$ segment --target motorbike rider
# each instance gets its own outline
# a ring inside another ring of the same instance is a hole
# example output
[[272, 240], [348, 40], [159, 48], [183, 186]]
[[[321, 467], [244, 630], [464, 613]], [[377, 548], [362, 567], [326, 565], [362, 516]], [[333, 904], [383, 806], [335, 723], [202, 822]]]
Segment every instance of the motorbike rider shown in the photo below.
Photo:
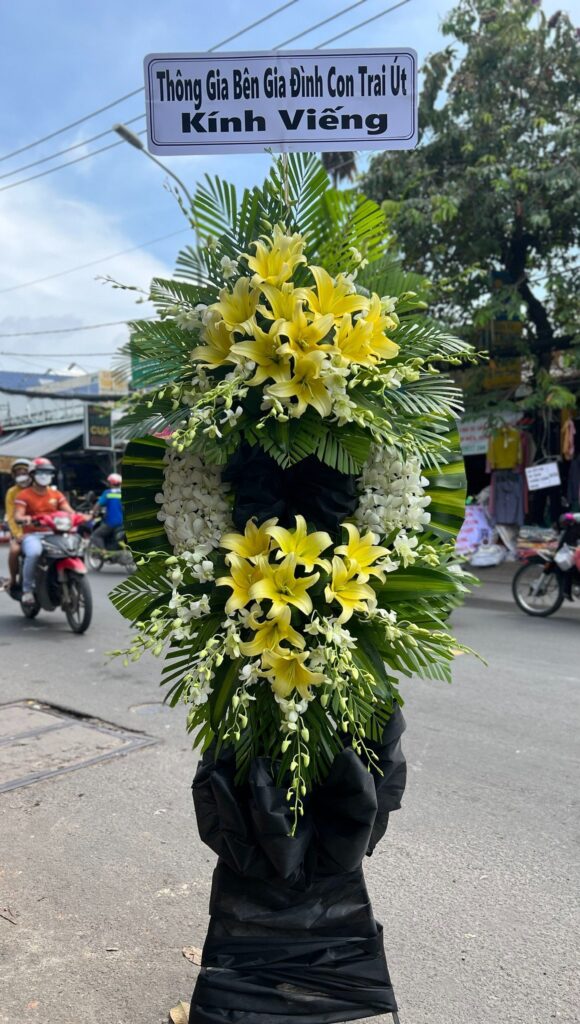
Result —
[[19, 493], [30, 485], [31, 479], [29, 473], [30, 461], [24, 458], [14, 459], [11, 468], [11, 473], [13, 484], [8, 490], [5, 497], [5, 517], [11, 536], [8, 560], [8, 566], [10, 578], [9, 585], [10, 591], [14, 591], [17, 585], [18, 565], [24, 528], [15, 520], [15, 499]]
[[114, 537], [115, 533], [123, 524], [122, 493], [121, 495], [122, 476], [116, 473], [111, 473], [106, 480], [108, 487], [100, 496], [93, 509], [93, 515], [102, 514], [103, 518], [101, 524], [92, 532], [91, 542], [95, 547], [106, 548], [109, 541]]
[[24, 558], [22, 573], [22, 604], [34, 604], [34, 584], [36, 564], [42, 552], [42, 539], [47, 533], [46, 527], [34, 525], [33, 520], [37, 517], [61, 510], [73, 514], [73, 510], [63, 494], [51, 486], [56, 473], [54, 465], [47, 458], [38, 458], [33, 460], [29, 471], [32, 482], [30, 486], [19, 492], [15, 499], [15, 521], [23, 526], [24, 534], [22, 541], [22, 551]]

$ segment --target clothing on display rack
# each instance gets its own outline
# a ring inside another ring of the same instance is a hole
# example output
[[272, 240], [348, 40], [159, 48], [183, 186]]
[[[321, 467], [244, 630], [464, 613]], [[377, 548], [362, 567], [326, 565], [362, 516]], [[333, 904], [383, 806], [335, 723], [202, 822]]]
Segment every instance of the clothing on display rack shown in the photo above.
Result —
[[489, 441], [487, 461], [491, 476], [489, 512], [492, 522], [496, 524], [521, 526], [524, 522], [527, 505], [527, 489], [523, 467], [531, 463], [533, 441], [529, 435], [512, 426], [504, 424], [493, 433]]
[[562, 458], [567, 461], [574, 459], [576, 429], [573, 418], [572, 410], [568, 408], [561, 411], [561, 426], [560, 437]]
[[522, 436], [520, 431], [515, 427], [504, 425], [492, 434], [488, 448], [488, 463], [490, 470], [508, 470], [513, 469], [522, 464]]
[[524, 476], [519, 470], [505, 469], [499, 469], [494, 472], [492, 477], [493, 495], [493, 521], [498, 524], [512, 524], [520, 526], [524, 523]]

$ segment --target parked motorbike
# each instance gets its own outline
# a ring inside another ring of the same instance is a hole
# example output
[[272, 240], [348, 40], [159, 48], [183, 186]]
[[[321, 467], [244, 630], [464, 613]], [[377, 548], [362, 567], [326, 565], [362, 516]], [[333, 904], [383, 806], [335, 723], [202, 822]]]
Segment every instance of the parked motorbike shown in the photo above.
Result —
[[561, 606], [565, 598], [569, 600], [580, 599], [580, 513], [565, 513], [559, 520], [560, 529], [556, 549], [552, 551], [540, 551], [529, 557], [515, 574], [512, 583], [512, 592], [518, 607], [528, 615], [539, 617], [546, 617], [555, 613]]
[[[114, 532], [111, 538], [104, 547], [94, 544], [88, 534], [85, 546], [85, 557], [88, 567], [94, 571], [100, 571], [105, 564], [112, 565], [120, 565], [129, 572], [135, 571], [135, 564], [130, 551], [126, 544], [124, 526], [119, 526]], [[91, 532], [99, 525], [100, 520], [96, 520], [91, 527]]]
[[[20, 588], [11, 593], [15, 600], [19, 600], [23, 614], [30, 619], [35, 618], [41, 610], [52, 611], [60, 607], [65, 613], [69, 625], [73, 632], [80, 634], [85, 632], [90, 624], [92, 616], [92, 594], [86, 577], [87, 571], [82, 550], [82, 539], [76, 529], [87, 518], [81, 514], [60, 511], [36, 517], [33, 521], [34, 525], [42, 528], [48, 532], [42, 539], [42, 552], [36, 565], [34, 603], [28, 604], [22, 602]], [[22, 579], [22, 557], [19, 574]]]

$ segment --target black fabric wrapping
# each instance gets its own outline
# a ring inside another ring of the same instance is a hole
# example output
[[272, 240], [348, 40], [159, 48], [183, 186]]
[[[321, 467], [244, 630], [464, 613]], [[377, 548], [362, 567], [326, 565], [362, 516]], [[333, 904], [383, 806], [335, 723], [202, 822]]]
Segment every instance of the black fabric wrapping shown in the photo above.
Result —
[[277, 517], [280, 524], [286, 528], [294, 525], [294, 516], [302, 514], [308, 523], [332, 533], [336, 531], [340, 523], [354, 512], [359, 500], [356, 487], [356, 477], [340, 473], [311, 456], [283, 470], [273, 458], [258, 447], [243, 443], [222, 473], [223, 480], [232, 483], [235, 494], [233, 520], [237, 529], [243, 532], [249, 519], [255, 518], [259, 524], [272, 517]]
[[191, 1003], [190, 1024], [332, 1024], [397, 1011], [397, 1007], [384, 953], [382, 928], [374, 919], [362, 871], [362, 861], [385, 833], [390, 812], [398, 808], [405, 788], [406, 767], [401, 748], [404, 719], [398, 708], [387, 725], [381, 743], [374, 744], [382, 774], [368, 771], [354, 751], [347, 747], [336, 758], [326, 781], [315, 788], [308, 801], [295, 838], [289, 836], [291, 817], [284, 790], [276, 787], [267, 760], [255, 759], [247, 785], [235, 787], [233, 757], [227, 753], [216, 761], [207, 753], [198, 769], [192, 788], [200, 837], [218, 856], [210, 903], [211, 920], [203, 952], [202, 966]]

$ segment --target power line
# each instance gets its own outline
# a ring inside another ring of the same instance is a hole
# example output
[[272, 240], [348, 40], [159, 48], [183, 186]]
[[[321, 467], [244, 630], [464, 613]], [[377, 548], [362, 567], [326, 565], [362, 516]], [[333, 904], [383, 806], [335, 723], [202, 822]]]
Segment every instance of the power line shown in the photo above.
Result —
[[[21, 180], [0, 187], [0, 192], [13, 188], [72, 165], [99, 154], [117, 146], [122, 144], [123, 139], [100, 148], [75, 160], [66, 162], [48, 170]], [[333, 22], [343, 14], [367, 1], [368, 0], [357, 0], [357, 2], [348, 6], [340, 11], [319, 22], [277, 45], [274, 49], [279, 49], [290, 42], [303, 37], [318, 28], [326, 24]], [[319, 47], [325, 46], [334, 41], [341, 38], [382, 17], [394, 10], [410, 2], [410, 0], [399, 0], [401, 1], [376, 15], [357, 24], [329, 39], [320, 44]], [[221, 41], [207, 51], [209, 53], [213, 52], [222, 46], [267, 20], [268, 20], [278, 13], [297, 2], [299, 0], [287, 0], [289, 1], [268, 15], [260, 19], [226, 39]], [[42, 163], [51, 158], [51, 156], [37, 163]], [[140, 135], [146, 135], [146, 130], [138, 133]], [[140, 115], [131, 121], [134, 121], [145, 115]], [[87, 115], [87, 119], [94, 115]], [[141, 89], [135, 92], [144, 91]], [[59, 154], [52, 154], [55, 157]], [[107, 134], [107, 132], [101, 134]], [[33, 164], [27, 166], [33, 166]]]
[[[59, 135], [73, 128], [118, 105], [128, 99], [144, 91], [144, 86], [134, 90], [74, 121], [52, 132], [45, 136], [0, 157], [0, 162], [11, 158]], [[211, 47], [207, 52], [211, 53], [220, 47], [234, 40], [254, 28], [266, 22], [282, 11], [294, 5], [299, 0], [289, 0], [268, 14], [255, 21]]]
[[190, 231], [189, 226], [170, 233], [144, 242], [109, 255], [88, 262], [83, 264], [29, 281], [1, 289], [0, 288], [0, 295], [36, 285], [51, 280], [77, 272], [130, 253], [176, 236]]
[[280, 49], [285, 46], [324, 25], [331, 21], [336, 19], [342, 15], [355, 8], [360, 6], [369, 0], [356, 0], [356, 2], [338, 12], [334, 15], [322, 20], [308, 29], [289, 38], [277, 45], [276, 49]]
[[[47, 170], [12, 183], [0, 187], [0, 192], [11, 189], [20, 185], [53, 173], [59, 170], [76, 164], [115, 147], [124, 144], [124, 140], [119, 140], [75, 159], [56, 166]], [[136, 134], [142, 135], [147, 134], [145, 130]]]
[[[106, 136], [111, 133], [112, 129], [108, 129], [91, 137], [84, 139], [77, 143], [57, 152], [43, 158], [33, 161], [26, 165], [23, 165], [10, 171], [0, 175], [0, 180], [10, 177], [36, 166], [40, 165], [65, 154], [73, 151]], [[146, 115], [143, 113], [124, 122], [128, 125], [143, 119]]]
[[0, 333], [0, 338], [27, 337], [60, 334], [74, 333], [80, 331], [92, 330], [115, 326], [126, 325], [130, 320], [122, 320], [124, 321], [107, 322], [98, 324], [84, 325], [76, 327], [18, 332], [4, 333]]
[[369, 18], [346, 30], [324, 41], [318, 45], [319, 48], [326, 46], [348, 34], [379, 19], [394, 10], [401, 7], [410, 2], [410, 0], [400, 0], [400, 2], [394, 5], [374, 16]]
[[73, 358], [78, 359], [93, 358], [97, 358], [116, 355], [120, 350], [116, 349], [117, 350], [88, 353], [84, 352], [53, 353], [43, 352], [36, 352], [27, 356], [15, 351], [0, 351], [0, 355], [17, 359], [37, 362], [39, 358], [42, 359], [64, 359]]
[[0, 157], [0, 161], [4, 161], [30, 149], [73, 128], [95, 116], [108, 110], [142, 91], [143, 87], [134, 90], [94, 111], [33, 142], [28, 144]]

